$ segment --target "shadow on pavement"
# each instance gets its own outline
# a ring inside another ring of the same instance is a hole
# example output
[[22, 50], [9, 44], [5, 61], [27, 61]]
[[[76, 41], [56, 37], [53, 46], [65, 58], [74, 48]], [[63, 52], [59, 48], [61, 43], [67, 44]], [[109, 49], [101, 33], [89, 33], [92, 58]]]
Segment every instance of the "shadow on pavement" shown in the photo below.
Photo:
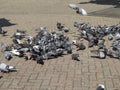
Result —
[[89, 13], [87, 14], [90, 16], [98, 16], [109, 17], [120, 18], [120, 8], [116, 8], [113, 7], [109, 8], [102, 10], [97, 11]]
[[109, 5], [116, 5], [114, 6], [119, 8], [120, 6], [120, 0], [91, 0], [87, 2], [81, 2], [78, 4], [87, 4], [92, 3], [96, 4]]
[[0, 26], [2, 27], [6, 27], [14, 25], [17, 25], [9, 22], [11, 21], [9, 20], [4, 18], [0, 18]]

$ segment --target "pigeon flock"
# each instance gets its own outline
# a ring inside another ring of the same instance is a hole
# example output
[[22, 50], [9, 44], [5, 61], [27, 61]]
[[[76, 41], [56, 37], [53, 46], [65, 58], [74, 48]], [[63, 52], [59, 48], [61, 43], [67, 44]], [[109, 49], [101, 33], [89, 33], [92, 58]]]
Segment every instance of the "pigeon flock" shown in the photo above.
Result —
[[[70, 54], [71, 54], [71, 59], [73, 60], [80, 61], [78, 53], [73, 53], [72, 46], [76, 46], [76, 51], [88, 49], [94, 47], [94, 46], [98, 48], [96, 50], [92, 50], [89, 52], [93, 53], [93, 57], [92, 55], [91, 58], [95, 58], [104, 59], [107, 57], [120, 59], [120, 23], [110, 26], [105, 25], [101, 26], [102, 25], [94, 26], [88, 23], [82, 23], [74, 22], [73, 25], [76, 29], [76, 32], [80, 35], [75, 36], [71, 43], [68, 37], [63, 33], [63, 31], [66, 33], [70, 31], [70, 28], [59, 22], [57, 22], [56, 25], [58, 31], [62, 31], [62, 33], [58, 33], [54, 31], [49, 33], [46, 27], [41, 27], [37, 30], [38, 32], [36, 36], [33, 36], [35, 37], [26, 34], [26, 31], [18, 30], [17, 30], [11, 38], [11, 39], [13, 43], [10, 45], [6, 45], [6, 44], [1, 42], [0, 44], [1, 48], [1, 51], [5, 59], [10, 60], [15, 56], [22, 57], [26, 60], [32, 60], [36, 61], [36, 63], [43, 65], [44, 65], [44, 60], [47, 60], [52, 58], [56, 58], [61, 56], [65, 54], [65, 53]], [[0, 62], [0, 69], [3, 73], [4, 72], [16, 71], [15, 67], [7, 65], [4, 63]], [[2, 28], [0, 28], [0, 31], [3, 36], [7, 33], [6, 31], [2, 30]], [[106, 36], [108, 40], [107, 41], [109, 41], [111, 42], [111, 46], [109, 48], [106, 42], [106, 41]], [[83, 41], [85, 40], [88, 42], [88, 46], [85, 45]]]
[[[93, 26], [88, 23], [82, 23], [74, 22], [73, 25], [74, 27], [78, 29], [78, 30], [75, 31], [79, 33], [79, 35], [73, 38], [72, 43], [70, 42], [69, 37], [65, 36], [65, 34], [64, 33], [50, 32], [49, 33], [46, 27], [40, 27], [36, 36], [32, 37], [32, 36], [26, 34], [26, 31], [18, 30], [16, 30], [16, 31], [12, 37], [11, 37], [13, 44], [9, 45], [5, 45], [7, 44], [1, 42], [0, 44], [1, 48], [1, 51], [5, 59], [9, 60], [13, 58], [13, 56], [24, 57], [25, 60], [33, 60], [40, 64], [44, 65], [44, 60], [47, 60], [52, 58], [56, 58], [65, 54], [63, 53], [66, 52], [67, 54], [71, 54], [72, 52], [72, 47], [73, 45], [76, 46], [76, 51], [83, 50], [85, 50], [87, 47], [86, 45], [84, 45], [83, 41], [86, 40], [88, 41], [88, 47], [89, 48], [95, 46], [98, 48], [95, 50], [91, 50], [91, 54], [92, 52], [94, 55], [90, 57], [103, 59], [107, 56], [111, 57], [112, 58], [120, 58], [120, 45], [119, 47], [120, 39], [120, 24], [109, 26], [105, 25], [101, 26], [100, 25], [96, 26]], [[67, 27], [63, 24], [59, 22], [57, 22], [56, 26], [59, 31], [63, 31], [66, 33], [70, 31], [70, 28]], [[112, 42], [110, 48], [107, 48], [106, 44], [105, 46], [105, 41], [104, 37], [108, 36], [108, 40]], [[74, 60], [81, 61], [78, 59], [79, 55], [80, 54], [74, 53], [71, 56], [72, 60]], [[8, 33], [6, 31], [2, 30], [2, 28], [1, 27], [0, 32], [4, 32]], [[5, 35], [5, 33], [2, 33], [0, 34]]]
[[[78, 28], [79, 34], [80, 32], [80, 36], [79, 37], [83, 39], [88, 41], [88, 48], [90, 48], [94, 46], [98, 47], [97, 48], [96, 50], [91, 50], [91, 53], [95, 54], [94, 56], [90, 56], [93, 57], [103, 59], [107, 57], [105, 56], [109, 56], [111, 58], [118, 58], [119, 60], [120, 56], [120, 23], [115, 25], [109, 26], [105, 25], [101, 26], [100, 25], [96, 26], [93, 26], [88, 23], [80, 23], [74, 22], [74, 27]], [[78, 45], [80, 49], [83, 48], [81, 49], [85, 49], [85, 45], [81, 42], [79, 42], [79, 45]], [[106, 36], [108, 40], [106, 40], [111, 42], [111, 46], [109, 48], [108, 46], [105, 38]]]
[[21, 30], [17, 30], [11, 38], [12, 38], [12, 40], [13, 44], [11, 45], [7, 45], [3, 43], [1, 43], [2, 52], [4, 57], [8, 60], [12, 59], [13, 56], [12, 55], [18, 56], [19, 57], [23, 57], [27, 60], [34, 60], [38, 63], [43, 65], [44, 63], [43, 59], [44, 60], [47, 60], [52, 58], [56, 58], [63, 55], [65, 50], [66, 52], [67, 50], [68, 55], [70, 53], [72, 53], [71, 42], [70, 44], [69, 38], [64, 35], [65, 34], [53, 32], [49, 33], [46, 29], [46, 27], [41, 27], [39, 30], [38, 34], [34, 37], [26, 35], [26, 32]]

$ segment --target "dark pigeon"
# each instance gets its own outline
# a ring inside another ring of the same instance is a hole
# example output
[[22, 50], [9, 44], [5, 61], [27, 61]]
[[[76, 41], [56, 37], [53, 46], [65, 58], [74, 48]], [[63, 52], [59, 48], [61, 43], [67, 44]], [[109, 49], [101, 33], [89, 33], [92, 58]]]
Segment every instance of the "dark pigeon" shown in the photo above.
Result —
[[71, 55], [72, 59], [73, 60], [80, 61], [79, 57], [78, 59], [79, 55], [80, 54], [75, 54], [77, 53]]
[[77, 51], [81, 50], [85, 50], [86, 48], [86, 47], [83, 43], [79, 43], [81, 44], [76, 45], [78, 49], [77, 50]]
[[56, 25], [58, 30], [61, 30], [65, 27], [59, 22], [58, 21]]

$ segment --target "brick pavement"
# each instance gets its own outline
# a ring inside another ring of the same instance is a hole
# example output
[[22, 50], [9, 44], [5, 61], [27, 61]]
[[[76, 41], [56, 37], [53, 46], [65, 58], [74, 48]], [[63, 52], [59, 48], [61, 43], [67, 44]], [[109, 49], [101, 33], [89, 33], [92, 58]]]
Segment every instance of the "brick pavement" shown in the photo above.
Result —
[[[13, 59], [9, 61], [5, 60], [1, 54], [0, 57], [0, 61], [1, 61], [14, 66], [17, 68], [17, 72], [14, 72], [2, 74], [3, 76], [4, 77], [0, 79], [0, 90], [95, 90], [96, 86], [99, 84], [104, 84], [107, 90], [120, 90], [120, 61], [117, 59], [112, 59], [107, 57], [107, 58], [103, 60], [95, 59], [94, 57], [94, 59], [90, 57], [91, 53], [90, 54], [90, 49], [86, 49], [85, 51], [77, 51], [79, 52], [81, 61], [77, 62], [72, 60], [71, 59], [70, 55], [65, 55], [56, 59], [52, 59], [47, 61], [45, 61], [45, 65], [40, 65], [35, 63], [37, 62], [33, 61], [25, 61], [23, 58], [13, 57]], [[11, 43], [11, 34], [13, 34], [16, 29], [19, 29], [26, 30], [28, 34], [33, 35], [35, 35], [35, 29], [40, 27], [41, 26], [45, 26], [49, 29], [47, 30], [54, 29], [57, 31], [55, 26], [57, 21], [59, 21], [67, 25], [71, 29], [69, 33], [65, 35], [70, 37], [71, 40], [72, 36], [76, 34], [76, 28], [73, 27], [73, 23], [74, 21], [81, 22], [88, 22], [94, 25], [98, 25], [98, 24], [102, 25], [106, 24], [108, 25], [112, 25], [117, 23], [120, 22], [119, 18], [114, 19], [114, 18], [97, 17], [87, 16], [82, 16], [74, 14], [70, 14], [71, 12], [74, 13], [71, 9], [66, 9], [68, 10], [68, 14], [67, 15], [65, 11], [65, 14], [44, 14], [45, 13], [33, 14], [17, 13], [5, 12], [8, 14], [6, 14], [2, 12], [4, 11], [0, 10], [1, 13], [0, 18], [4, 18], [9, 19], [11, 23], [15, 23], [17, 24], [9, 27], [3, 27], [3, 29], [8, 31], [8, 36], [4, 37], [0, 36], [0, 41], [6, 42], [7, 43]], [[106, 43], [109, 47], [111, 43], [107, 41]], [[94, 7], [87, 5], [91, 7], [84, 6], [89, 9]], [[87, 47], [87, 43], [86, 40], [84, 43], [85, 43]], [[76, 51], [73, 46], [74, 51], [72, 52], [76, 52]], [[7, 5], [9, 4], [4, 4]], [[100, 10], [100, 5], [99, 8]]]
[[[94, 59], [90, 57], [91, 53], [90, 52], [89, 53], [90, 49], [86, 49], [85, 51], [77, 51], [79, 52], [81, 61], [80, 62], [71, 60], [71, 59], [70, 55], [66, 55], [62, 57], [56, 58], [58, 59], [53, 59], [46, 61], [45, 60], [45, 65], [40, 65], [35, 63], [37, 62], [33, 61], [25, 61], [25, 60], [21, 58], [15, 57], [10, 61], [6, 61], [3, 57], [1, 57], [2, 61], [3, 61], [9, 64], [15, 65], [18, 70], [16, 71], [18, 72], [14, 72], [3, 74], [3, 78], [0, 79], [0, 90], [95, 90], [96, 86], [99, 84], [104, 84], [107, 89], [108, 90], [120, 90], [120, 61], [116, 59], [107, 58], [103, 60], [95, 59], [94, 57]], [[95, 18], [96, 20], [90, 22], [92, 22], [97, 21], [97, 22], [101, 21], [100, 22], [104, 21], [104, 19], [100, 17], [101, 18]], [[94, 17], [82, 17], [81, 16], [82, 20], [87, 20], [86, 18], [93, 20]], [[110, 22], [108, 21], [114, 21], [113, 24], [114, 23], [118, 20], [113, 20], [108, 18], [105, 22], [112, 23]], [[1, 36], [2, 39], [7, 37], [3, 37]], [[88, 44], [85, 41], [86, 45]], [[109, 43], [110, 45], [110, 42], [106, 42]], [[75, 49], [74, 52], [76, 52]], [[67, 34], [70, 35], [72, 34]]]

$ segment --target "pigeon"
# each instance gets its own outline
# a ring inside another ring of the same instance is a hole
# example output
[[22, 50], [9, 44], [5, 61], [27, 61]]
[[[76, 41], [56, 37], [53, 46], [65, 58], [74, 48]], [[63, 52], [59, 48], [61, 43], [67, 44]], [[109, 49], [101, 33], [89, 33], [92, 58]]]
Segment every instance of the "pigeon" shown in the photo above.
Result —
[[77, 45], [77, 49], [78, 47], [77, 51], [81, 50], [85, 50], [86, 48], [86, 46], [82, 43], [81, 43]]
[[69, 4], [69, 7], [76, 10], [78, 7], [76, 4]]
[[10, 52], [14, 55], [17, 56], [21, 57], [21, 55], [22, 57], [24, 52], [23, 51], [19, 51], [19, 50], [13, 48]]
[[88, 47], [90, 48], [94, 46], [94, 40], [92, 39], [88, 41]]
[[64, 50], [65, 49], [69, 55], [70, 54], [72, 53], [72, 49], [71, 44], [68, 40], [64, 45], [65, 46]]
[[105, 47], [104, 50], [104, 51], [107, 56], [114, 57], [113, 53], [114, 54], [110, 49], [109, 49]]
[[10, 60], [12, 57], [11, 53], [8, 51], [4, 51], [3, 53], [4, 57], [8, 60]]
[[97, 54], [94, 56], [90, 56], [94, 58], [105, 59], [106, 58], [106, 54], [104, 50], [103, 51], [101, 50], [91, 50], [91, 52]]
[[8, 72], [16, 71], [15, 67], [7, 65], [7, 64], [0, 62], [0, 71], [3, 72], [10, 73]]
[[119, 50], [117, 49], [120, 48], [119, 45], [120, 45], [120, 41], [116, 40], [114, 41], [113, 42], [111, 46], [113, 51]]
[[3, 36], [8, 32], [3, 30], [2, 31], [2, 27], [0, 25], [0, 34], [2, 34]]
[[116, 40], [120, 40], [120, 33], [116, 32], [115, 37]]
[[76, 11], [76, 13], [81, 14], [84, 16], [88, 15], [87, 14], [87, 12], [82, 8], [77, 8]]
[[20, 39], [20, 40], [24, 38], [25, 36], [25, 31], [19, 30], [17, 29], [15, 34], [14, 32], [14, 35], [10, 38]]
[[79, 42], [80, 38], [79, 36], [74, 36], [72, 42], [73, 44], [77, 44]]
[[116, 56], [119, 60], [120, 58], [120, 47], [118, 46], [114, 46], [115, 50], [114, 54], [113, 52], [115, 58]]
[[61, 31], [64, 27], [60, 22], [57, 22], [56, 27], [57, 25], [57, 29]]
[[101, 84], [99, 84], [96, 89], [97, 90], [105, 90], [105, 86]]
[[73, 26], [78, 28], [79, 26], [78, 22], [74, 22]]
[[98, 47], [99, 49], [103, 49], [105, 47], [104, 42], [105, 44], [105, 39], [101, 40], [103, 41], [98, 42]]
[[25, 40], [27, 44], [32, 44], [33, 42], [33, 37], [31, 36], [26, 36], [25, 38], [27, 39]]
[[70, 29], [68, 27], [64, 26], [62, 29], [65, 31], [63, 32], [69, 32]]
[[64, 49], [60, 48], [55, 50], [57, 51], [56, 52], [57, 56], [59, 56], [63, 55], [64, 51]]
[[78, 59], [79, 55], [80, 54], [75, 54], [77, 53], [71, 55], [72, 59], [73, 60], [80, 61], [79, 57]]
[[108, 36], [108, 40], [113, 40], [113, 35], [110, 33]]
[[77, 39], [76, 44], [74, 44], [76, 47], [77, 49], [78, 47], [77, 51], [81, 50], [85, 50], [86, 48], [87, 47], [83, 44], [82, 40], [83, 42], [83, 39], [80, 39], [80, 41], [78, 40]]
[[25, 51], [24, 56], [26, 60], [31, 60], [32, 58], [32, 53], [30, 52], [26, 52]]
[[96, 37], [94, 37], [94, 45], [98, 45], [99, 39]]
[[36, 58], [37, 64], [45, 65], [44, 64], [44, 60], [43, 62], [44, 58], [43, 56], [38, 56], [38, 54]]

